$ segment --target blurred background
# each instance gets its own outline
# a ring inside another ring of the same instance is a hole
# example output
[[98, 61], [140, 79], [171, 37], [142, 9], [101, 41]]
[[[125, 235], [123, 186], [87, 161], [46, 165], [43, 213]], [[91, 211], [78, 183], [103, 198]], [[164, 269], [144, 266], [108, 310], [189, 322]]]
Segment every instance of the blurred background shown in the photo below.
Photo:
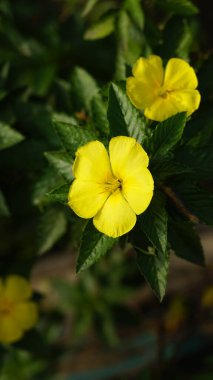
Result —
[[[167, 0], [88, 0], [0, 0], [0, 277], [13, 273], [29, 277], [35, 292], [34, 299], [40, 304], [40, 317], [37, 326], [26, 334], [22, 340], [10, 346], [0, 346], [0, 380], [67, 380], [136, 379], [141, 380], [164, 379], [213, 380], [213, 282], [213, 237], [211, 227], [197, 226], [205, 254], [206, 268], [195, 266], [171, 254], [170, 271], [166, 296], [162, 303], [157, 300], [140, 274], [134, 260], [135, 253], [129, 245], [118, 246], [91, 269], [76, 275], [75, 266], [83, 223], [76, 218], [65, 205], [50, 201], [47, 195], [52, 189], [63, 184], [63, 179], [58, 175], [51, 155], [46, 152], [60, 150], [60, 143], [51, 123], [53, 113], [65, 114], [82, 123], [89, 123], [92, 111], [88, 102], [96, 82], [105, 92], [109, 81], [125, 79], [136, 59], [141, 55], [158, 54], [165, 60], [174, 56], [189, 60], [198, 72], [199, 86], [203, 101], [200, 113], [211, 110], [204, 122], [213, 125], [212, 101], [213, 97], [213, 29], [211, 1]], [[69, 159], [63, 169], [69, 177]], [[209, 189], [213, 186], [210, 181], [205, 184]], [[91, 90], [84, 90], [85, 81]], [[182, 241], [183, 250], [189, 242]]]

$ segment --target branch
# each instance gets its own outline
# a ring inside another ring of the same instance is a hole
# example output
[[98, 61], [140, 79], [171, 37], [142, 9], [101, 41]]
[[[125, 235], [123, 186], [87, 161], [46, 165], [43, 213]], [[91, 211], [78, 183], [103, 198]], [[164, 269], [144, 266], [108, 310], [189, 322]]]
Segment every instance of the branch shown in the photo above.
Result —
[[196, 224], [199, 223], [199, 218], [194, 215], [185, 207], [183, 203], [177, 196], [173, 190], [169, 187], [164, 185], [160, 185], [160, 186], [163, 191], [172, 201], [176, 207], [179, 211], [181, 213], [190, 221]]

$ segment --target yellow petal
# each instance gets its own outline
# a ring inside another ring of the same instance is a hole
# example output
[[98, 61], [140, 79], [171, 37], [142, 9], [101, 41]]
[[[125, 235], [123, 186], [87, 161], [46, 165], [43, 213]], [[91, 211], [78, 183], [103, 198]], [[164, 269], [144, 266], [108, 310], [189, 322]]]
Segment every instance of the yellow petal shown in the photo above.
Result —
[[178, 91], [173, 91], [164, 98], [159, 96], [156, 100], [151, 106], [146, 108], [144, 112], [145, 116], [151, 120], [162, 121], [180, 112], [188, 112], [189, 115], [196, 110], [199, 106], [200, 102], [200, 93], [196, 90], [180, 90]]
[[188, 115], [192, 114], [195, 110], [199, 108], [201, 98], [200, 94], [198, 90], [178, 90], [180, 91], [175, 91], [171, 93], [171, 96], [174, 102], [179, 105], [178, 106], [180, 111], [178, 112], [187, 111]]
[[134, 77], [142, 79], [146, 81], [147, 82], [152, 82], [154, 86], [155, 85], [159, 86], [162, 85], [164, 72], [161, 58], [155, 55], [151, 55], [147, 58], [139, 58], [134, 65], [132, 70]]
[[121, 236], [126, 233], [130, 231], [134, 226], [136, 222], [136, 216], [135, 214], [126, 201], [119, 190], [117, 190], [108, 198], [103, 207], [93, 219], [93, 222], [96, 228], [101, 232], [111, 237], [115, 238]]
[[176, 102], [172, 99], [170, 95], [167, 98], [159, 97], [156, 100], [151, 106], [146, 108], [144, 112], [145, 116], [149, 119], [157, 121], [162, 121], [174, 115], [179, 112], [181, 112], [179, 107], [178, 106], [177, 102]]
[[32, 290], [30, 284], [25, 278], [15, 275], [11, 275], [6, 278], [5, 283], [5, 288], [4, 293], [7, 298], [16, 301], [22, 301], [26, 300], [31, 297], [32, 293]]
[[23, 331], [15, 321], [14, 322], [13, 316], [6, 316], [8, 317], [1, 318], [0, 325], [0, 342], [5, 343], [12, 343], [22, 338], [23, 332]]
[[196, 75], [194, 69], [185, 61], [181, 59], [177, 58], [173, 58], [168, 61], [165, 71], [165, 74], [163, 88], [169, 90], [193, 89], [197, 87], [198, 83]]
[[152, 55], [148, 58], [139, 58], [133, 67], [133, 73], [134, 77], [128, 77], [126, 86], [127, 94], [135, 107], [142, 110], [151, 105], [154, 101], [158, 93], [163, 81], [163, 70], [162, 61], [160, 57]]
[[144, 167], [141, 171], [140, 175], [135, 176], [130, 173], [129, 177], [123, 182], [122, 189], [122, 193], [125, 198], [135, 213], [138, 215], [145, 211], [147, 207], [148, 207], [153, 195], [154, 183], [152, 176], [149, 170]]
[[14, 321], [20, 328], [21, 329], [25, 330], [29, 329], [35, 325], [37, 321], [38, 317], [38, 312], [37, 305], [33, 302], [23, 302], [25, 303], [20, 303], [15, 306], [13, 314]]
[[104, 146], [101, 142], [97, 141], [93, 141], [79, 148], [76, 153], [76, 158], [73, 165], [73, 173], [76, 178], [86, 181], [86, 180], [98, 183], [102, 183], [106, 181], [108, 177], [112, 175], [111, 170], [108, 154]]
[[148, 158], [147, 154], [141, 146], [134, 138], [122, 136], [118, 136], [111, 139], [109, 146], [110, 160], [112, 168], [114, 175], [122, 181], [126, 179], [131, 173], [135, 173], [135, 176], [143, 168], [147, 167], [149, 162], [149, 158]]
[[156, 98], [159, 92], [159, 88], [155, 86], [153, 86], [151, 82], [147, 82], [143, 80], [137, 78], [131, 77], [127, 78], [126, 87], [127, 94], [131, 101], [135, 107], [141, 110], [143, 110], [148, 106], [152, 104]]
[[104, 185], [92, 182], [76, 179], [72, 184], [68, 196], [68, 204], [71, 209], [79, 216], [83, 218], [90, 218], [94, 216], [100, 209], [110, 194], [110, 192], [105, 190]]

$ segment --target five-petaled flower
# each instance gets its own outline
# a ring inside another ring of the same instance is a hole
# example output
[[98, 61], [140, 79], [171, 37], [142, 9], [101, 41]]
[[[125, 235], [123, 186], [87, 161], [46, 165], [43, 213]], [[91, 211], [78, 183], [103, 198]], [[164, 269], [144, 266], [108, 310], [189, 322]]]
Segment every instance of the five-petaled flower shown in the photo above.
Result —
[[92, 141], [79, 148], [76, 153], [76, 158], [73, 165], [73, 171], [75, 179], [70, 188], [68, 196], [68, 204], [79, 217], [86, 218], [93, 218], [94, 226], [101, 232], [107, 235], [115, 238], [129, 232], [134, 226], [136, 222], [136, 216], [145, 211], [149, 204], [152, 198], [154, 185], [152, 176], [150, 172], [147, 168], [149, 161], [147, 154], [139, 143], [133, 138], [123, 136], [119, 136], [111, 139], [109, 146], [109, 156], [106, 149], [102, 143], [98, 141]]
[[169, 60], [164, 71], [161, 58], [155, 55], [152, 55], [148, 58], [139, 58], [133, 66], [133, 77], [128, 78], [126, 87], [128, 96], [136, 108], [143, 110], [146, 117], [152, 120], [162, 121], [179, 112], [187, 112], [188, 115], [192, 114], [199, 106], [200, 102], [200, 94], [197, 89], [198, 83], [194, 69], [184, 60], [177, 58], [173, 58]]
[[4, 280], [0, 279], [0, 342], [5, 343], [12, 343], [22, 338], [24, 332], [32, 327], [36, 324], [37, 320], [37, 306], [34, 302], [30, 301], [30, 299], [32, 292], [30, 285], [28, 281], [22, 277], [15, 275], [10, 275]]

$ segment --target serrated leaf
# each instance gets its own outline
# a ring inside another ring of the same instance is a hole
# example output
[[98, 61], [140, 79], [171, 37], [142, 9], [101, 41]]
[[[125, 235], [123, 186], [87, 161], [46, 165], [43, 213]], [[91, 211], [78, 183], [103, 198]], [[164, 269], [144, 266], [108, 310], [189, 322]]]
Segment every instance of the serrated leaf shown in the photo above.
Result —
[[180, 198], [183, 202], [186, 208], [193, 214], [199, 218], [201, 222], [211, 225], [213, 224], [213, 194], [200, 188], [192, 182], [182, 181], [180, 183], [174, 185], [174, 188]]
[[73, 161], [71, 156], [66, 152], [57, 151], [55, 152], [45, 152], [44, 154], [47, 159], [52, 166], [57, 170], [59, 174], [63, 176], [68, 182], [71, 182], [73, 179], [74, 178], [72, 172], [72, 165]]
[[64, 148], [68, 153], [74, 157], [75, 153], [80, 146], [85, 144], [88, 142], [96, 139], [96, 135], [90, 130], [88, 128], [79, 126], [80, 125], [75, 125], [68, 123], [56, 122], [54, 121], [53, 123], [56, 131], [62, 143]]
[[200, 11], [199, 10], [192, 1], [188, 0], [157, 0], [157, 3], [164, 9], [170, 12], [174, 12], [176, 14], [187, 15], [191, 15], [196, 14]]
[[55, 209], [49, 209], [41, 216], [40, 221], [38, 226], [37, 237], [37, 248], [38, 254], [42, 254], [44, 253], [53, 247], [56, 242], [61, 238], [66, 231], [66, 219], [64, 214], [62, 211]]
[[177, 143], [181, 139], [184, 129], [186, 122], [186, 113], [179, 113], [173, 116], [158, 124], [151, 137], [149, 140], [149, 151], [151, 154], [153, 160], [155, 159], [157, 160], [166, 155]]
[[78, 273], [88, 268], [97, 261], [103, 256], [112, 248], [116, 241], [116, 239], [107, 236], [98, 231], [93, 225], [92, 221], [89, 221], [84, 230], [79, 254], [77, 261], [77, 265], [76, 269]]
[[134, 22], [140, 30], [143, 30], [144, 26], [144, 16], [141, 5], [141, 1], [139, 0], [125, 0], [124, 5], [125, 8], [128, 12], [130, 16]]
[[68, 201], [68, 194], [70, 186], [71, 185], [66, 184], [57, 188], [46, 194], [47, 197], [51, 200], [55, 202], [59, 202], [65, 205], [67, 205]]
[[114, 24], [115, 20], [115, 16], [114, 15], [110, 15], [106, 17], [103, 18], [105, 19], [100, 20], [89, 28], [90, 29], [87, 29], [84, 35], [84, 39], [87, 40], [95, 40], [104, 38], [110, 35], [114, 30], [115, 25]]
[[78, 111], [80, 111], [83, 109], [90, 110], [90, 103], [93, 97], [98, 93], [99, 89], [95, 81], [92, 76], [83, 69], [79, 67], [75, 67], [72, 73], [71, 78], [71, 89], [72, 99], [73, 103]]
[[47, 193], [51, 191], [53, 188], [61, 186], [64, 184], [64, 180], [53, 168], [49, 167], [47, 167], [41, 176], [36, 182], [33, 188], [32, 195], [32, 201], [34, 205], [39, 206], [44, 205], [47, 201]]
[[189, 173], [189, 177], [195, 180], [204, 179], [212, 179], [213, 167], [213, 145], [208, 146], [208, 145], [204, 147], [196, 149], [188, 145], [179, 149], [178, 150], [175, 154], [175, 158], [179, 163], [184, 164], [182, 165], [187, 164], [188, 167], [192, 169], [192, 173]]
[[205, 266], [205, 259], [201, 243], [198, 235], [191, 222], [174, 222], [170, 221], [169, 226], [169, 241], [171, 245], [172, 250], [174, 250], [175, 254], [179, 257], [198, 265]]
[[120, 87], [113, 83], [111, 83], [109, 91], [109, 96], [108, 111], [107, 113], [110, 127], [111, 135], [114, 136], [123, 135], [133, 137], [140, 143], [142, 143], [146, 137], [146, 126], [144, 117], [142, 116], [136, 108], [134, 108], [127, 96], [125, 91]]
[[164, 180], [172, 176], [175, 176], [183, 174], [189, 174], [193, 173], [193, 169], [182, 163], [180, 163], [175, 161], [171, 158], [166, 157], [166, 158], [167, 159], [158, 161], [156, 160], [150, 165], [150, 169], [153, 176], [159, 181], [160, 181]]
[[75, 118], [64, 113], [55, 113], [52, 115], [52, 119], [53, 123], [62, 123], [74, 125], [78, 126], [78, 123], [76, 119]]
[[168, 217], [167, 212], [165, 208], [165, 196], [158, 191], [156, 191], [149, 206], [145, 212], [138, 217], [141, 228], [146, 235], [149, 240], [159, 252], [166, 252], [167, 242], [167, 225]]
[[191, 118], [187, 124], [182, 137], [183, 140], [187, 146], [195, 148], [199, 148], [210, 145], [213, 140], [213, 110], [210, 104], [209, 107], [205, 107], [203, 110], [199, 110], [195, 115], [195, 117]]
[[8, 148], [24, 140], [25, 137], [20, 133], [15, 130], [8, 125], [1, 122], [0, 123], [0, 150]]
[[0, 216], [9, 216], [10, 212], [9, 214], [9, 209], [7, 203], [3, 194], [1, 190], [0, 191]]
[[109, 124], [107, 118], [107, 110], [105, 105], [102, 100], [99, 96], [96, 96], [92, 99], [91, 104], [91, 116], [93, 123], [94, 126], [97, 131], [101, 131], [99, 132], [104, 135], [108, 135], [109, 133]]
[[137, 264], [141, 273], [145, 278], [148, 283], [157, 297], [162, 301], [165, 294], [167, 281], [168, 272], [169, 264], [169, 258], [167, 250], [166, 252], [159, 251], [158, 254], [154, 255], [143, 254], [139, 252], [137, 255]]

